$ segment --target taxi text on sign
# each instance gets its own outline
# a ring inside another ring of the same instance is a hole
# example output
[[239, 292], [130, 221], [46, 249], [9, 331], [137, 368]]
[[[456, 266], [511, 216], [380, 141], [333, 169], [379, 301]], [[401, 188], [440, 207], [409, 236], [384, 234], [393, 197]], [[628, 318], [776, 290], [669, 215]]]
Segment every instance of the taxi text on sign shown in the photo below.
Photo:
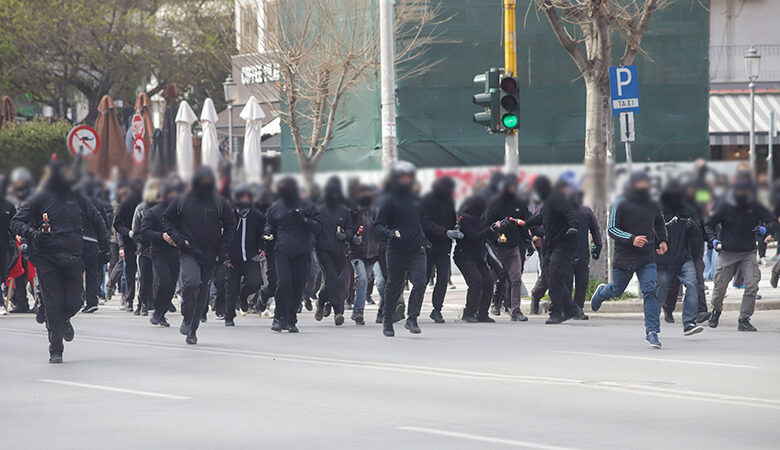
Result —
[[610, 67], [609, 71], [612, 111], [614, 116], [618, 116], [622, 112], [632, 112], [638, 114], [640, 113], [639, 96], [639, 90], [637, 68], [634, 64], [630, 66], [620, 66]]

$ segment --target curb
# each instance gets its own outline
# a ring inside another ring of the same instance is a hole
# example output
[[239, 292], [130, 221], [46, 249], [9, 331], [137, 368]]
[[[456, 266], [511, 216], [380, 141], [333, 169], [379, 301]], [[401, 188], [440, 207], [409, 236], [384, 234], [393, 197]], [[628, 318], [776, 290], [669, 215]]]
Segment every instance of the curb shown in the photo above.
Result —
[[[598, 313], [643, 313], [643, 304], [641, 300], [635, 300], [608, 301], [603, 303]], [[755, 310], [780, 310], [780, 299], [776, 300], [756, 300]], [[740, 311], [741, 300], [732, 300], [730, 301], [724, 301], [723, 311]], [[586, 302], [584, 310], [587, 314], [593, 312], [590, 307], [589, 302]], [[682, 309], [680, 305], [675, 309]]]

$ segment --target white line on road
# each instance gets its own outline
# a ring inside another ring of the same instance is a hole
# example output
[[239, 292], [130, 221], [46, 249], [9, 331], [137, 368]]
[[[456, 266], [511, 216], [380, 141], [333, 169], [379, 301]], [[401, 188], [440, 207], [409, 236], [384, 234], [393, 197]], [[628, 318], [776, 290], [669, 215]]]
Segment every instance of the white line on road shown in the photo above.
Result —
[[39, 379], [42, 382], [77, 387], [116, 392], [129, 394], [180, 400], [186, 400], [191, 399], [191, 397], [142, 391], [99, 385], [51, 379]]
[[697, 365], [750, 369], [760, 369], [761, 367], [749, 365], [723, 363], [703, 361], [687, 360], [682, 360], [654, 357], [649, 357], [625, 355], [599, 353], [567, 351], [558, 351], [558, 353], [592, 356], [628, 359], [664, 362]]
[[456, 438], [493, 444], [497, 444], [518, 447], [545, 450], [575, 450], [574, 448], [542, 444], [532, 442], [515, 440], [457, 432], [422, 427], [410, 426], [402, 426], [396, 428], [400, 430], [423, 433]]

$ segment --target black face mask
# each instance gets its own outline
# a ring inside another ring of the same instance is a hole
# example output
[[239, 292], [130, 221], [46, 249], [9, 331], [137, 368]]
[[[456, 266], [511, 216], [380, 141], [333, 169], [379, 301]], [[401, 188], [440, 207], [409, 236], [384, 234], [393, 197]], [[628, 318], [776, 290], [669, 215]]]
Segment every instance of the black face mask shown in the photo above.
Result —
[[358, 199], [358, 203], [362, 206], [369, 206], [372, 204], [372, 200], [373, 200], [371, 196], [360, 196]]
[[287, 206], [293, 206], [297, 204], [299, 198], [299, 194], [296, 186], [291, 184], [283, 184], [278, 187], [278, 192], [279, 196]]
[[749, 195], [745, 194], [741, 194], [739, 195], [735, 195], [735, 200], [738, 206], [743, 207], [747, 206], [749, 203], [750, 198]]
[[247, 201], [239, 201], [235, 204], [237, 205], [238, 209], [243, 210], [248, 210], [251, 206], [251, 202]]
[[650, 198], [650, 194], [649, 189], [641, 188], [640, 189], [634, 188], [632, 194], [632, 198], [637, 201], [641, 202], [645, 202], [649, 200]]
[[341, 197], [337, 194], [331, 194], [326, 197], [326, 202], [330, 207], [336, 206], [340, 203]]
[[213, 182], [199, 182], [194, 184], [193, 189], [196, 194], [200, 197], [205, 197], [213, 193], [214, 189], [214, 185]]

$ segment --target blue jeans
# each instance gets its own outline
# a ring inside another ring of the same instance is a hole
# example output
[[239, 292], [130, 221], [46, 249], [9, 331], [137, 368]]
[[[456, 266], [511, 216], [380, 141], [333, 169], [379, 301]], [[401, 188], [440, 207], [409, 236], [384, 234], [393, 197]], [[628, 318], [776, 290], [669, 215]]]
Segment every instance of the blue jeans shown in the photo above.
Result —
[[659, 298], [666, 299], [668, 295], [673, 295], [676, 302], [677, 292], [669, 293], [668, 288], [673, 277], [677, 277], [685, 289], [685, 293], [683, 303], [683, 325], [694, 324], [698, 310], [698, 302], [697, 279], [695, 268], [693, 262], [689, 260], [682, 265], [676, 272], [674, 269], [659, 270], [657, 276], [657, 295]]
[[613, 298], [619, 298], [624, 292], [634, 273], [636, 273], [644, 300], [644, 317], [646, 333], [656, 332], [660, 332], [660, 305], [657, 294], [657, 268], [655, 263], [650, 263], [634, 271], [612, 267], [613, 282], [598, 291], [594, 296], [598, 301], [604, 301]]
[[713, 249], [707, 249], [703, 259], [705, 264], [705, 267], [703, 275], [705, 280], [713, 280], [714, 276], [718, 263], [718, 252]]
[[363, 313], [367, 294], [369, 277], [373, 275], [373, 271], [374, 263], [367, 263], [361, 259], [352, 259], [351, 263], [355, 273], [355, 293], [353, 311]]
[[379, 264], [374, 264], [373, 269], [374, 276], [375, 282], [375, 291], [380, 295], [380, 300], [384, 300], [384, 293], [386, 285], [386, 281], [382, 272], [381, 268]]

